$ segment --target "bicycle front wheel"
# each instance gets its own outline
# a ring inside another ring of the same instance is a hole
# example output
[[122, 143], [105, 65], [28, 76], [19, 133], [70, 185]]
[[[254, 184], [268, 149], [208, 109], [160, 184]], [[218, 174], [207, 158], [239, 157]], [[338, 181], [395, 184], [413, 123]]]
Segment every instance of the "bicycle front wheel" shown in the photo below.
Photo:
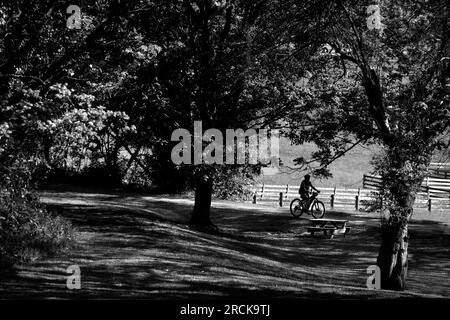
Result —
[[318, 219], [323, 217], [325, 213], [325, 207], [323, 203], [320, 201], [318, 200], [314, 202], [311, 208], [311, 213], [313, 217]]
[[290, 210], [291, 214], [295, 217], [299, 217], [302, 215], [303, 211], [302, 204], [300, 199], [293, 199], [290, 205]]

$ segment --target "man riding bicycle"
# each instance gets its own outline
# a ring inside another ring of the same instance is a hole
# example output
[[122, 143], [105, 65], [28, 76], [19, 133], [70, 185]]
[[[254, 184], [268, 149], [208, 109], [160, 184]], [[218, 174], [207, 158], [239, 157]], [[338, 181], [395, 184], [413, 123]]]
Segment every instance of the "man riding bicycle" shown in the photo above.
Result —
[[[308, 204], [310, 199], [309, 192], [310, 194], [310, 189], [312, 189], [319, 193], [321, 192], [315, 188], [312, 184], [310, 180], [310, 175], [308, 174], [304, 176], [304, 180], [302, 181], [299, 189], [299, 193], [303, 203], [306, 204]], [[304, 210], [308, 210], [308, 206], [304, 206]]]

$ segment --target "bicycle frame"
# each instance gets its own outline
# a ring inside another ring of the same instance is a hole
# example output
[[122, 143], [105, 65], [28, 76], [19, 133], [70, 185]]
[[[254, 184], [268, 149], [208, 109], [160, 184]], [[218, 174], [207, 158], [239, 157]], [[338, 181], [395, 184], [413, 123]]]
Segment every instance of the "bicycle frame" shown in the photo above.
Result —
[[313, 204], [317, 201], [317, 197], [319, 193], [315, 192], [312, 192], [312, 193], [309, 199], [308, 200], [309, 204], [306, 210], [309, 212], [311, 209]]

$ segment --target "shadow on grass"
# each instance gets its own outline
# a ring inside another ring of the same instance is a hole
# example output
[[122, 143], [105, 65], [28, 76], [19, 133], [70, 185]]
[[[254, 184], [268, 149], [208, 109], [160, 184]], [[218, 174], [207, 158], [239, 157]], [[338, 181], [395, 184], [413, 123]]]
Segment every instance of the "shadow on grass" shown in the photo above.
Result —
[[[286, 211], [261, 208], [235, 209], [232, 204], [215, 206], [212, 211], [213, 222], [221, 228], [219, 232], [204, 233], [186, 225], [192, 209], [192, 203], [180, 201], [164, 201], [147, 197], [108, 194], [52, 193], [48, 197], [58, 200], [48, 204], [48, 209], [70, 220], [79, 231], [78, 243], [75, 249], [67, 255], [19, 267], [16, 275], [7, 277], [0, 285], [0, 298], [38, 298], [47, 297], [70, 298], [147, 298], [158, 299], [181, 298], [281, 298], [285, 297], [310, 298], [340, 298], [405, 297], [397, 293], [374, 293], [364, 289], [367, 277], [366, 268], [375, 262], [380, 241], [377, 218], [342, 212], [329, 213], [329, 217], [349, 219], [354, 224], [350, 235], [329, 240], [302, 236], [311, 216], [294, 219]], [[420, 232], [411, 248], [409, 289], [417, 293], [448, 295], [449, 248], [440, 244], [431, 229], [425, 228], [429, 239]], [[67, 267], [75, 264], [81, 267], [82, 290], [70, 291], [66, 289]]]

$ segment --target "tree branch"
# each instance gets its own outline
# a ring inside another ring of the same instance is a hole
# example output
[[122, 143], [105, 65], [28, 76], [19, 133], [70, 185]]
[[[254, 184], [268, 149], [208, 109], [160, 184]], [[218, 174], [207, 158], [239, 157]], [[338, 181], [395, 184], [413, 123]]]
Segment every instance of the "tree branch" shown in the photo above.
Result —
[[20, 75], [12, 74], [0, 74], [0, 78], [8, 78], [25, 79], [31, 79], [36, 81], [43, 85], [45, 85], [45, 82], [41, 79], [37, 77], [33, 76]]

